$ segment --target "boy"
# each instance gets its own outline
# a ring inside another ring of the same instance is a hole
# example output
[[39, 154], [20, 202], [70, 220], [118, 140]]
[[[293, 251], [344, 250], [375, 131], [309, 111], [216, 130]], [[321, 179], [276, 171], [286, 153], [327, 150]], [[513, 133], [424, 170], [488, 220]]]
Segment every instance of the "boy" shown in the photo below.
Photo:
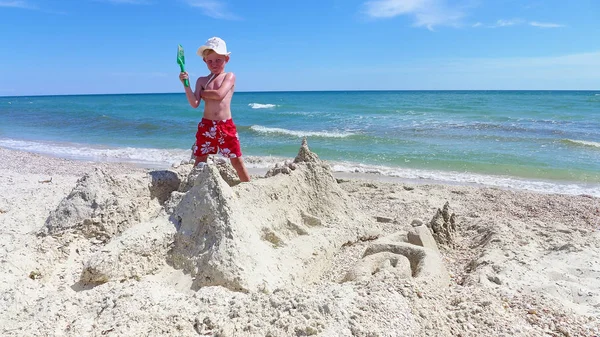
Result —
[[[193, 149], [196, 158], [194, 166], [201, 162], [206, 162], [209, 154], [214, 154], [218, 152], [225, 157], [229, 158], [241, 181], [246, 182], [251, 179], [244, 165], [237, 131], [231, 115], [230, 105], [234, 90], [235, 82], [235, 74], [225, 72], [225, 65], [230, 60], [225, 41], [217, 37], [213, 37], [197, 50], [197, 54], [202, 57], [211, 73], [207, 76], [198, 78], [196, 84], [194, 93], [190, 87], [184, 87], [188, 101], [193, 108], [197, 108], [203, 98], [205, 102], [203, 118], [198, 125], [196, 136], [196, 143]], [[187, 72], [182, 72], [179, 77], [182, 83], [189, 77]]]

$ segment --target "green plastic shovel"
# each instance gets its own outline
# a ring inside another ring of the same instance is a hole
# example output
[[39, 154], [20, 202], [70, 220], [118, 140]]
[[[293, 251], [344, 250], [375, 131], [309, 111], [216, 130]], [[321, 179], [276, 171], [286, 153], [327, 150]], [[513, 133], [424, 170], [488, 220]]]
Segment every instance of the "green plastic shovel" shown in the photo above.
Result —
[[[182, 46], [180, 45], [178, 45], [177, 59], [177, 63], [179, 64], [181, 71], [181, 72], [185, 72], [185, 63], [184, 50]], [[189, 87], [189, 80], [187, 79], [185, 79], [184, 83], [185, 87]]]

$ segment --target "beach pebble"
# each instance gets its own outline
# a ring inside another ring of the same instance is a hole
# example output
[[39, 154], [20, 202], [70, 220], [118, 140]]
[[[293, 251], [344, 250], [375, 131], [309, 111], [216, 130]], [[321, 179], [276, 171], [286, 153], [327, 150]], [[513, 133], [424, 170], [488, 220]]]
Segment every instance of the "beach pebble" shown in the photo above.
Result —
[[489, 281], [494, 283], [498, 285], [502, 285], [502, 282], [498, 276], [494, 275], [488, 275], [488, 277], [487, 277]]
[[419, 219], [413, 219], [411, 223], [411, 226], [414, 227], [418, 227], [423, 225], [423, 221]]
[[393, 222], [393, 219], [388, 217], [378, 216], [376, 218], [377, 223], [378, 222], [385, 223], [389, 223]]

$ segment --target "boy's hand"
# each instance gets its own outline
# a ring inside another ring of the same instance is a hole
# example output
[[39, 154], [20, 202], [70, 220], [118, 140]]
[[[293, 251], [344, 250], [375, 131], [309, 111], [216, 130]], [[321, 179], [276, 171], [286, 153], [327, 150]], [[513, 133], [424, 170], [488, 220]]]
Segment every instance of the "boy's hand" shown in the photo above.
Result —
[[180, 81], [185, 85], [185, 80], [190, 78], [189, 77], [189, 76], [187, 72], [181, 72], [179, 76]]

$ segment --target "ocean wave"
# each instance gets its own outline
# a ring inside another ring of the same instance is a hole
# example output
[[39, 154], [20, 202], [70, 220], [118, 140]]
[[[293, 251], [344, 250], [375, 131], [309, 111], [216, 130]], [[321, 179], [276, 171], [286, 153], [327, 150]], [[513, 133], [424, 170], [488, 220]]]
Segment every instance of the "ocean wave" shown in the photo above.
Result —
[[338, 138], [343, 138], [348, 137], [354, 135], [353, 133], [345, 132], [318, 131], [298, 131], [281, 128], [271, 128], [258, 125], [254, 125], [249, 128], [255, 132], [264, 133], [275, 133], [294, 136], [299, 137], [311, 137]]
[[543, 193], [554, 193], [576, 195], [580, 195], [585, 194], [600, 197], [600, 185], [587, 183], [565, 182], [560, 182], [537, 180], [522, 179], [514, 177], [489, 175], [466, 172], [436, 171], [430, 170], [402, 168], [351, 163], [338, 162], [336, 163], [330, 163], [333, 171], [343, 173], [375, 174], [382, 178], [386, 177], [417, 182], [432, 183], [440, 183], [464, 185], [485, 186], [490, 186], [509, 189], [524, 190], [528, 190]]
[[565, 139], [560, 140], [566, 144], [578, 146], [583, 146], [592, 147], [600, 149], [600, 142], [596, 142], [579, 140]]
[[168, 167], [173, 164], [190, 159], [192, 151], [183, 149], [158, 149], [154, 148], [114, 147], [108, 147], [94, 146], [86, 144], [59, 142], [30, 141], [10, 139], [0, 139], [0, 147], [24, 151], [77, 160], [84, 160], [106, 162], [127, 162], [150, 167]]
[[274, 108], [278, 106], [274, 104], [267, 104], [255, 103], [251, 103], [247, 105], [249, 106], [253, 109], [265, 109]]

